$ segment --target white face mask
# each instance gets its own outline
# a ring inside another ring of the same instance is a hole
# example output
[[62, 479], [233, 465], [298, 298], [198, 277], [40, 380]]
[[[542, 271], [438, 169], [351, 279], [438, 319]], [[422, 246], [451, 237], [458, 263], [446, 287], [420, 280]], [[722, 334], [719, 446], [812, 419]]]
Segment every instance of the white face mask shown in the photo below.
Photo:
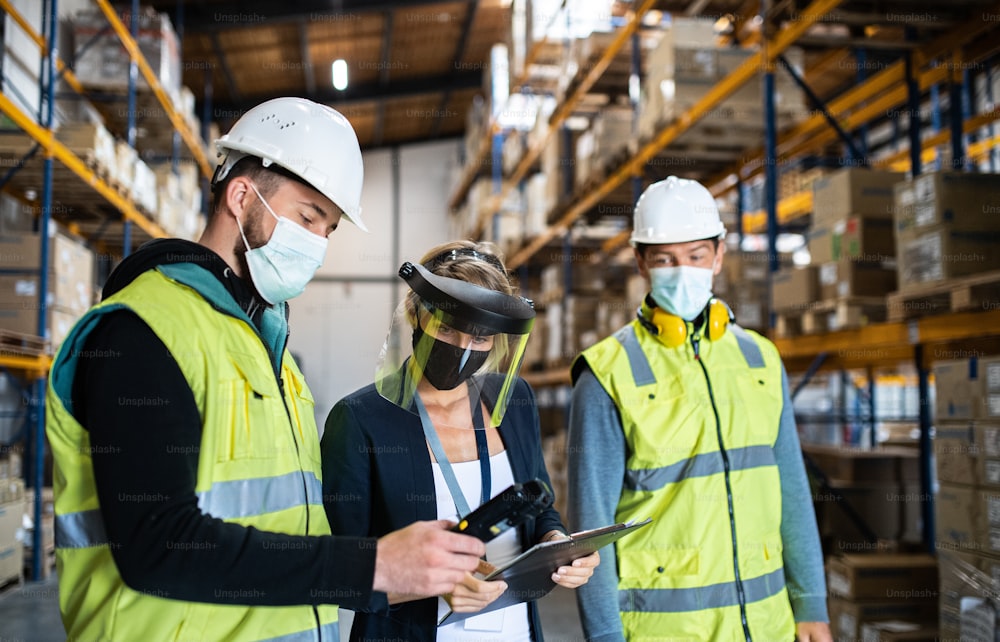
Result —
[[650, 268], [651, 295], [656, 304], [663, 309], [688, 321], [695, 319], [703, 310], [712, 296], [713, 269], [688, 266]]
[[237, 221], [242, 239], [247, 250], [245, 254], [252, 282], [263, 299], [272, 305], [299, 296], [323, 262], [328, 242], [326, 238], [312, 233], [303, 227], [275, 213], [252, 182], [251, 188], [271, 215], [277, 220], [277, 224], [268, 242], [259, 248], [250, 248], [239, 219]]

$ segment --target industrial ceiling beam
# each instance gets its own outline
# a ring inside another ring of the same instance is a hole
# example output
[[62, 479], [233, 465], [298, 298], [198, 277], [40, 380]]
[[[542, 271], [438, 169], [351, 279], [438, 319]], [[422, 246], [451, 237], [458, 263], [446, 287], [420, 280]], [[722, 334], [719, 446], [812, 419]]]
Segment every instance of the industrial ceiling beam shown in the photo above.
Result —
[[[379, 81], [364, 84], [350, 85], [345, 91], [338, 91], [332, 88], [319, 88], [310, 98], [315, 101], [335, 106], [363, 102], [397, 99], [429, 94], [436, 94], [446, 91], [457, 91], [481, 87], [481, 71], [473, 70], [434, 76], [393, 81], [391, 85], [383, 88]], [[220, 117], [232, 117], [243, 112], [265, 100], [278, 97], [279, 92], [247, 96], [240, 100], [215, 104], [212, 111]]]
[[[392, 43], [393, 21], [393, 11], [386, 11], [384, 15], [384, 21], [380, 57], [381, 66], [379, 77], [379, 86], [384, 90], [388, 85], [391, 66], [390, 61]], [[373, 137], [373, 146], [381, 146], [383, 139], [385, 112], [385, 100], [379, 100]]]
[[233, 73], [229, 65], [224, 51], [221, 45], [218, 33], [211, 33], [211, 39], [212, 47], [225, 81], [229, 100], [235, 103], [241, 103], [243, 99], [236, 85]]
[[298, 24], [298, 30], [300, 49], [300, 56], [302, 61], [304, 81], [306, 89], [308, 95], [313, 95], [316, 91], [315, 73], [309, 46], [308, 23], [303, 19]]
[[[479, 1], [475, 0], [469, 4], [462, 28], [460, 38], [455, 47], [452, 66], [451, 73], [456, 73], [459, 69], [464, 58], [467, 45], [471, 31], [478, 9]], [[451, 96], [451, 90], [446, 90], [442, 95], [431, 130], [431, 138], [437, 138], [439, 134], [443, 117]]]
[[[209, 33], [258, 26], [297, 23], [304, 20], [312, 22], [345, 21], [365, 13], [391, 11], [399, 9], [412, 9], [443, 4], [440, 0], [407, 0], [392, 2], [377, 0], [339, 0], [335, 2], [328, 0], [300, 0], [293, 2], [275, 2], [271, 0], [231, 0], [226, 2], [200, 3], [187, 2], [185, 7], [186, 33]], [[157, 11], [168, 12], [176, 6], [178, 0], [169, 1], [162, 0], [152, 3]]]

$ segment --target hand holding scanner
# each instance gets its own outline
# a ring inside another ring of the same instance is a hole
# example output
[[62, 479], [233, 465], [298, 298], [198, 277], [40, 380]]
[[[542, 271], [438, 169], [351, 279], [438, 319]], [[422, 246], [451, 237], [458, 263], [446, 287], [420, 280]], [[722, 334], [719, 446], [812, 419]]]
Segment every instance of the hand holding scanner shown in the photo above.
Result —
[[538, 515], [553, 503], [554, 497], [548, 485], [543, 480], [535, 479], [527, 482], [514, 484], [466, 516], [452, 530], [456, 532], [475, 536], [484, 542], [488, 542], [510, 528], [517, 526]]

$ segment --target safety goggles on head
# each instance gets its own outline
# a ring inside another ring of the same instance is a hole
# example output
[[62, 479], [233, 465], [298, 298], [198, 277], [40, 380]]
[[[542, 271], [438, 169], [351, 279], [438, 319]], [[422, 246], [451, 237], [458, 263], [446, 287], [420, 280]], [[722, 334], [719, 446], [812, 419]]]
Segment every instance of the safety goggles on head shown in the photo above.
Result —
[[427, 386], [437, 390], [450, 390], [466, 384], [469, 388], [470, 398], [480, 397], [490, 413], [489, 425], [496, 427], [501, 423], [516, 381], [527, 341], [534, 322], [535, 312], [530, 301], [457, 279], [436, 275], [423, 266], [406, 262], [398, 272], [416, 296], [406, 298], [397, 308], [376, 369], [375, 386], [384, 398], [408, 411], [417, 413], [415, 395]]

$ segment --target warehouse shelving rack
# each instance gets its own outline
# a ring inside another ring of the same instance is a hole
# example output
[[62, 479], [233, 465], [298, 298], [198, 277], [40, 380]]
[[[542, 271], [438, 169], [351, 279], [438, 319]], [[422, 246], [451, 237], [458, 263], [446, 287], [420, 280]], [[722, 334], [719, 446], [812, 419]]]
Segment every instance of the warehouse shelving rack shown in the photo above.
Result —
[[[871, 75], [859, 74], [857, 85], [826, 105], [816, 105], [817, 113], [782, 133], [770, 127], [763, 147], [708, 182], [715, 196], [721, 196], [762, 172], [770, 172], [765, 211], [738, 213], [740, 232], [768, 232], [772, 257], [778, 227], [801, 221], [812, 211], [812, 193], [797, 193], [779, 202], [774, 192], [776, 159], [800, 156], [838, 140], [854, 142], [848, 131], [861, 135], [853, 162], [917, 174], [938, 157], [938, 148], [950, 144], [953, 168], [989, 157], [1000, 140], [991, 128], [1000, 116], [998, 108], [977, 115], [952, 109], [948, 125], [922, 139], [919, 118], [910, 119], [907, 144], [902, 150], [869, 163], [865, 130], [880, 115], [903, 106], [910, 114], [919, 113], [921, 96], [930, 91], [935, 111], [939, 110], [938, 87], [946, 87], [952, 105], [962, 100], [962, 90], [971, 91], [970, 75], [960, 71], [970, 63], [986, 64], [986, 78], [1000, 43], [965, 46], [993, 26], [978, 18], [959, 25], [925, 45], [905, 50], [900, 60]], [[893, 364], [913, 364], [917, 370], [920, 399], [920, 457], [922, 497], [931, 498], [931, 421], [929, 370], [933, 352], [943, 346], [956, 349], [1000, 337], [1000, 312], [988, 309], [981, 312], [948, 313], [899, 323], [878, 323], [858, 329], [775, 340], [789, 371], [803, 373], [799, 389], [822, 368], [865, 369], [869, 383], [866, 400], [874, 419], [873, 368]], [[604, 179], [550, 216], [551, 224], [544, 234], [524, 242], [509, 261], [510, 267], [522, 269], [535, 253], [557, 238], [568, 238], [570, 225], [631, 177], [640, 176], [646, 163], [764, 67], [766, 111], [773, 115], [773, 61], [815, 22], [837, 7], [839, 1], [816, 0], [800, 13], [804, 20], [764, 42], [760, 52], [712, 88], [700, 101]], [[533, 386], [563, 386], [571, 383], [568, 367], [524, 374]], [[934, 518], [932, 501], [925, 500], [922, 507], [925, 544], [933, 546]], [[602, 243], [601, 251], [609, 255], [624, 245], [629, 233], [624, 232]], [[520, 171], [503, 187], [508, 190], [524, 177]], [[980, 141], [971, 136], [987, 126], [991, 132]], [[489, 206], [486, 216], [499, 212], [500, 198]], [[460, 192], [453, 197], [460, 201], [464, 194]]]
[[[58, 0], [45, 0], [41, 5], [43, 34], [37, 33], [28, 21], [6, 0], [0, 0], [0, 6], [38, 46], [44, 63], [39, 81], [42, 112], [37, 120], [0, 92], [0, 109], [33, 143], [31, 150], [17, 162], [4, 178], [2, 187], [29, 176], [36, 181], [38, 169], [31, 162], [38, 151], [42, 151], [39, 229], [45, 231], [53, 217], [54, 185], [83, 210], [103, 211], [109, 206], [120, 215], [123, 228], [121, 247], [124, 257], [131, 252], [134, 225], [149, 238], [165, 237], [167, 233], [114, 188], [82, 159], [56, 139], [53, 127], [56, 82], [61, 78], [78, 94], [86, 97], [86, 90], [67, 63], [57, 58], [54, 46], [58, 33]], [[212, 170], [200, 144], [140, 51], [137, 40], [139, 0], [132, 0], [130, 31], [108, 0], [94, 0], [131, 58], [128, 91], [127, 142], [134, 147], [138, 73], [142, 74], [175, 133], [173, 157], [178, 155], [178, 137], [185, 143], [204, 177], [209, 178]], [[29, 449], [31, 453], [26, 468], [31, 488], [42, 488], [45, 444], [44, 402], [47, 372], [51, 364], [51, 356], [44, 354], [34, 356], [0, 353], [0, 369], [20, 372], [32, 380], [32, 397], [28, 402]], [[46, 331], [49, 249], [48, 234], [40, 233], [41, 266], [39, 276], [38, 335], [44, 338]], [[35, 492], [33, 558], [32, 576], [37, 580], [42, 578], [42, 508], [42, 492]], [[71, 232], [82, 233], [81, 225], [70, 216], [62, 216]], [[101, 233], [111, 221], [106, 218], [90, 241], [99, 243]], [[182, 23], [183, 2], [178, 7], [178, 23]]]

